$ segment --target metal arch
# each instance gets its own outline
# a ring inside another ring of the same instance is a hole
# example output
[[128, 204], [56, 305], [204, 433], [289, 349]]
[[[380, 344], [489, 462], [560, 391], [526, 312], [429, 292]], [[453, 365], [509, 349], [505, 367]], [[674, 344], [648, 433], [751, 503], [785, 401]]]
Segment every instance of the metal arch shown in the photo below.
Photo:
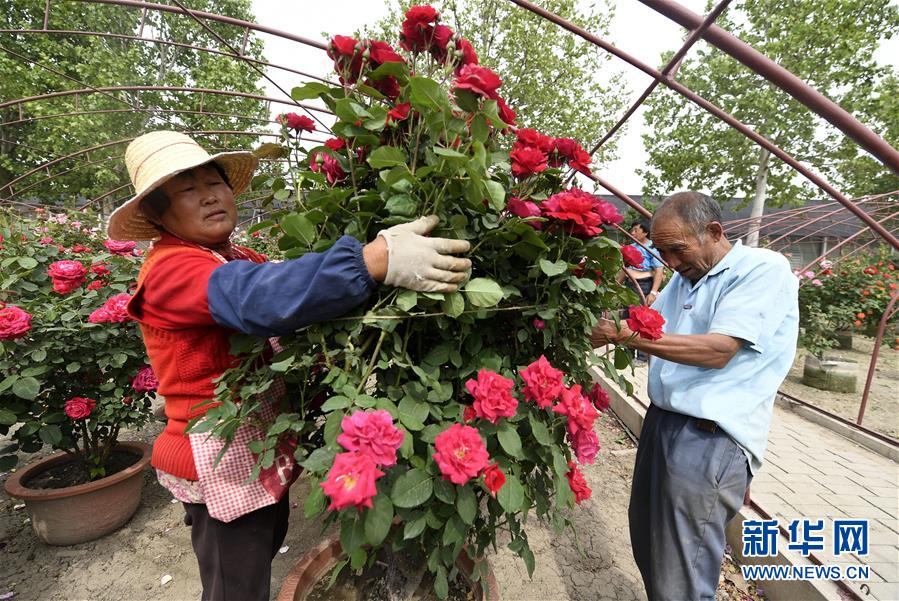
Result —
[[289, 72], [327, 83], [335, 86], [339, 84], [319, 76], [294, 69], [286, 66], [264, 61], [243, 55], [239, 55], [212, 48], [192, 45], [173, 41], [120, 34], [88, 31], [50, 29], [46, 30], [32, 29], [24, 30], [0, 29], [0, 34], [50, 34], [92, 36], [103, 37], [168, 45], [225, 56]]
[[639, 69], [720, 119], [764, 148], [768, 150], [825, 192], [841, 203], [872, 230], [876, 232], [895, 248], [899, 250], [899, 239], [880, 224], [872, 219], [821, 177], [801, 164], [789, 154], [716, 105], [703, 98], [688, 88], [604, 40], [580, 27], [526, 0], [508, 0], [568, 30]]
[[224, 117], [275, 124], [280, 123], [275, 119], [270, 119], [238, 114], [182, 109], [132, 108], [128, 109], [104, 109], [92, 111], [78, 111], [34, 116], [6, 122], [0, 122], [0, 127], [17, 125], [25, 123], [50, 119], [78, 116], [117, 113], [132, 113], [136, 112], [151, 113], [165, 113], [202, 115]]

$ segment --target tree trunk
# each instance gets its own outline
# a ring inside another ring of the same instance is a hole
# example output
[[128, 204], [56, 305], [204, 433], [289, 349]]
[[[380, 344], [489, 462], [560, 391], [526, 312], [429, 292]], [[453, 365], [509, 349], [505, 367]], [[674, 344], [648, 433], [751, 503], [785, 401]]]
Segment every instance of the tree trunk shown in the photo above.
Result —
[[759, 239], [759, 230], [761, 226], [761, 218], [763, 214], [766, 200], [767, 184], [769, 170], [770, 152], [766, 148], [761, 148], [757, 173], [756, 178], [755, 192], [750, 212], [750, 218], [749, 229], [745, 241], [746, 245], [750, 247], [757, 247]]

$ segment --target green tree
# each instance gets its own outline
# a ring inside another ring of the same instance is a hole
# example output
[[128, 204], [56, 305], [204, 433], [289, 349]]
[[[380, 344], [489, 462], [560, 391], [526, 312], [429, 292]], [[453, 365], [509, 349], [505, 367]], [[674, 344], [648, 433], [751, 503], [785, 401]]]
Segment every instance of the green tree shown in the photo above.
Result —
[[[877, 65], [872, 55], [882, 41], [896, 34], [899, 10], [887, 0], [756, 0], [736, 2], [720, 20], [719, 24], [860, 117], [881, 134], [895, 133], [899, 116], [895, 110], [895, 92], [890, 99], [876, 89], [891, 85], [895, 91], [895, 69]], [[669, 90], [659, 90], [649, 99], [646, 121], [651, 133], [643, 136], [650, 169], [642, 170], [645, 194], [663, 194], [680, 187], [710, 190], [714, 196], [723, 199], [739, 197], [751, 202], [751, 216], [760, 217], [766, 203], [775, 206], [797, 204], [823, 193], [800, 178], [790, 167], [710, 114]], [[679, 81], [721, 107], [800, 160], [806, 161], [851, 191], [864, 194], [886, 187], [898, 188], [896, 178], [880, 163], [862, 158], [856, 145], [797, 101], [727, 55], [702, 43], [676, 74]], [[757, 244], [757, 233], [746, 242]]]
[[[44, 100], [0, 110], [0, 175], [0, 198], [70, 206], [98, 198], [129, 181], [121, 159], [126, 144], [113, 145], [68, 160], [33, 175], [9, 189], [6, 184], [47, 161], [108, 142], [130, 138], [153, 129], [202, 130], [252, 130], [261, 124], [256, 119], [268, 117], [266, 103], [246, 98], [171, 92], [95, 93]], [[242, 60], [165, 44], [104, 37], [48, 33], [4, 36], [0, 44], [0, 99], [9, 100], [57, 91], [96, 87], [136, 85], [191, 86], [260, 93], [258, 73]], [[183, 15], [148, 11], [141, 35], [141, 11], [130, 8], [81, 2], [52, 3], [48, 28], [148, 37], [228, 51], [218, 40], [194, 20]], [[10, 0], [0, 12], [0, 27], [11, 29], [40, 29], [43, 25], [44, 3], [31, 0]], [[249, 0], [192, 0], [187, 7], [253, 21]], [[254, 146], [259, 140], [255, 136], [203, 136], [206, 146], [236, 148]], [[216, 23], [206, 23], [222, 38], [240, 50], [244, 33], [242, 28]], [[264, 44], [253, 35], [247, 41], [245, 55], [261, 59]], [[99, 202], [107, 210], [130, 191], [123, 189]], [[209, 113], [237, 114], [244, 118], [170, 111], [202, 111]], [[52, 116], [70, 112], [81, 113], [62, 117]], [[63, 174], [48, 180], [48, 175]]]
[[[519, 124], [556, 137], [572, 137], [589, 149], [614, 123], [623, 111], [628, 97], [620, 74], [609, 66], [611, 57], [602, 50], [546, 20], [504, 0], [438, 0], [430, 3], [439, 11], [443, 23], [470, 41], [478, 53], [479, 63], [502, 75], [501, 95], [517, 114]], [[576, 0], [545, 0], [540, 6], [600, 36], [607, 36], [614, 10], [608, 2], [586, 4]], [[390, 14], [365, 34], [395, 43], [398, 37], [397, 23], [402, 22], [402, 15], [413, 2], [406, 0], [393, 0]], [[616, 139], [612, 139], [595, 158], [596, 162], [613, 159]]]

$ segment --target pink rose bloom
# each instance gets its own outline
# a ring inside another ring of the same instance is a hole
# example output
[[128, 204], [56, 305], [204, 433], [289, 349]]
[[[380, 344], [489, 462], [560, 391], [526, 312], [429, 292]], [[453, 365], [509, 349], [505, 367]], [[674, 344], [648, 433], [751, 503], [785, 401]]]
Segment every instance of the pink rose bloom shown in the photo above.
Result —
[[337, 438], [337, 442], [348, 451], [357, 451], [371, 457], [377, 465], [390, 467], [396, 464], [396, 451], [402, 445], [405, 433], [394, 426], [392, 417], [388, 411], [384, 410], [370, 411], [357, 411], [351, 415], [343, 417], [341, 424], [342, 432]]
[[623, 221], [623, 217], [615, 206], [606, 201], [598, 200], [594, 211], [597, 213], [604, 224], [619, 224]]
[[91, 313], [88, 319], [89, 323], [120, 323], [133, 320], [127, 313], [126, 306], [132, 297], [126, 293], [121, 293], [111, 297], [105, 302], [103, 306]]
[[78, 420], [85, 419], [90, 416], [97, 403], [94, 399], [82, 397], [74, 397], [66, 401], [64, 408], [65, 413], [71, 420]]
[[575, 385], [570, 388], [563, 388], [561, 394], [561, 402], [552, 408], [554, 412], [568, 416], [566, 427], [572, 436], [576, 435], [579, 430], [593, 430], [593, 425], [599, 414], [588, 399], [582, 394], [580, 385]]
[[66, 294], [78, 288], [86, 281], [87, 269], [80, 261], [64, 260], [54, 262], [49, 265], [47, 272], [52, 281], [54, 291], [60, 294]]
[[152, 392], [157, 390], [159, 383], [151, 366], [147, 365], [140, 369], [132, 380], [132, 388], [138, 392]]
[[331, 500], [330, 510], [339, 510], [351, 506], [372, 508], [372, 503], [371, 499], [377, 495], [376, 480], [385, 474], [379, 470], [370, 456], [357, 452], [348, 452], [337, 455], [325, 481], [319, 484], [324, 492]]
[[16, 306], [8, 305], [0, 309], [0, 340], [11, 340], [23, 337], [31, 328], [32, 315]]
[[816, 278], [811, 281], [811, 284], [815, 286], [823, 286], [823, 284], [820, 280]]
[[572, 446], [578, 461], [582, 464], [587, 464], [592, 465], [599, 450], [599, 442], [597, 434], [592, 430], [587, 430], [581, 429], [574, 435], [570, 437]]
[[444, 478], [462, 486], [469, 480], [478, 476], [488, 465], [489, 457], [483, 441], [477, 430], [473, 427], [460, 424], [455, 424], [436, 437], [434, 445], [437, 451], [433, 456]]
[[43, 237], [39, 239], [39, 244], [43, 246], [54, 244], [54, 239], [51, 237]]
[[477, 379], [469, 379], [466, 383], [466, 388], [474, 398], [473, 407], [478, 417], [496, 424], [500, 417], [514, 417], [519, 402], [512, 396], [511, 391], [514, 386], [514, 381], [482, 368], [478, 373]]
[[815, 277], [815, 273], [814, 272], [809, 270], [809, 271], [804, 272], [804, 274], [803, 274], [805, 278], [811, 279]]
[[563, 373], [552, 366], [542, 354], [540, 358], [519, 372], [525, 384], [522, 391], [526, 399], [533, 401], [541, 408], [547, 408], [562, 393], [563, 385]]
[[344, 178], [346, 174], [342, 168], [338, 160], [329, 154], [323, 152], [319, 152], [313, 154], [310, 158], [310, 169], [314, 172], [321, 172], [325, 174], [328, 184], [332, 186]]
[[120, 241], [109, 239], [104, 242], [104, 246], [111, 252], [118, 255], [127, 256], [132, 255], [137, 243], [133, 241]]

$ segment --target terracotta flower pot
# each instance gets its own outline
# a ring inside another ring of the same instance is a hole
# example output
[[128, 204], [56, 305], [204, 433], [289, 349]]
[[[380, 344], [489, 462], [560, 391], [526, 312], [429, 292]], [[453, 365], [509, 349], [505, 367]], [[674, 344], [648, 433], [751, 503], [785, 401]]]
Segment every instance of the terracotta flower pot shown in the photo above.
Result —
[[[317, 546], [309, 550], [301, 557], [288, 574], [283, 583], [278, 594], [277, 601], [306, 601], [307, 597], [321, 578], [340, 561], [343, 554], [339, 538], [333, 537], [323, 541]], [[476, 596], [483, 601], [500, 601], [497, 581], [488, 561], [486, 579], [489, 589], [489, 596], [484, 590], [480, 583], [472, 583]], [[456, 564], [463, 575], [467, 578], [471, 575], [475, 563], [463, 552], [457, 560]]]
[[136, 455], [138, 459], [134, 464], [119, 472], [105, 478], [84, 484], [58, 489], [32, 489], [22, 484], [42, 472], [73, 460], [66, 453], [60, 452], [32, 463], [12, 475], [5, 483], [5, 490], [10, 496], [23, 500], [30, 515], [33, 528], [37, 536], [47, 544], [63, 546], [89, 541], [105, 535], [121, 527], [135, 513], [140, 500], [143, 483], [143, 471], [150, 462], [151, 452], [150, 446], [141, 442], [121, 442], [115, 449]]

